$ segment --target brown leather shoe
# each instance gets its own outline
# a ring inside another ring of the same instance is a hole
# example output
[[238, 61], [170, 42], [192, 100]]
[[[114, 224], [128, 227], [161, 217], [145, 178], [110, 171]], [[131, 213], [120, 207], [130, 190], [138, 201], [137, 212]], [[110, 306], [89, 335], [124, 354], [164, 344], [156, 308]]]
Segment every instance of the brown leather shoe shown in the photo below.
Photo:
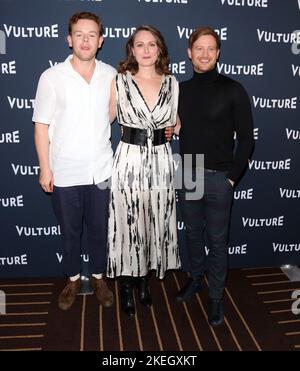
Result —
[[70, 281], [70, 279], [68, 279], [68, 283], [67, 284], [62, 291], [59, 297], [58, 301], [58, 305], [61, 310], [68, 310], [73, 304], [75, 300], [77, 294], [80, 290], [81, 286], [81, 280], [80, 278], [75, 281]]
[[102, 304], [105, 307], [109, 307], [113, 305], [114, 301], [113, 293], [112, 292], [108, 287], [104, 279], [98, 279], [92, 276], [90, 281], [91, 283], [92, 288], [93, 288], [96, 295], [97, 299], [101, 305]]

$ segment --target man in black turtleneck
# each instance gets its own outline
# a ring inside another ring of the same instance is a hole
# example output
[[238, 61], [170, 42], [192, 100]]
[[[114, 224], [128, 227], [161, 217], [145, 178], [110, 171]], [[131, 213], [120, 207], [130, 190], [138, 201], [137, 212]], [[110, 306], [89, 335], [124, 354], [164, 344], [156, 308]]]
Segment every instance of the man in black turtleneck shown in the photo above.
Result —
[[[217, 72], [216, 65], [220, 51], [220, 39], [214, 30], [209, 27], [200, 27], [193, 32], [189, 39], [188, 54], [194, 69], [194, 74], [191, 79], [180, 84], [179, 106], [178, 110], [181, 124], [180, 133], [180, 152], [183, 159], [185, 154], [193, 154], [192, 168], [194, 176], [196, 172], [196, 154], [204, 154], [204, 193], [202, 198], [198, 200], [189, 200], [185, 197], [188, 190], [183, 188], [180, 199], [182, 208], [182, 214], [186, 228], [186, 240], [191, 273], [191, 277], [187, 283], [179, 292], [177, 296], [178, 301], [185, 301], [201, 290], [204, 272], [208, 270], [209, 291], [208, 318], [210, 325], [217, 326], [224, 321], [223, 295], [227, 271], [227, 241], [234, 184], [238, 180], [246, 166], [254, 144], [251, 108], [248, 96], [241, 84]], [[234, 133], [236, 131], [237, 145], [234, 152]], [[209, 250], [206, 263], [205, 241]]]

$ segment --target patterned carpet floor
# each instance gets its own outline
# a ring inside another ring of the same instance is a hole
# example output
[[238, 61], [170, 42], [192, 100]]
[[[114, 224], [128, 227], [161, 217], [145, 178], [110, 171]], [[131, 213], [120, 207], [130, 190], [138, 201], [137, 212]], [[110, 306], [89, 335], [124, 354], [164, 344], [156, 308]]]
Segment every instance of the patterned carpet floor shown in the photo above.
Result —
[[67, 312], [60, 311], [57, 306], [57, 298], [65, 283], [65, 279], [0, 279], [0, 289], [5, 293], [6, 303], [6, 314], [0, 314], [0, 350], [73, 351], [236, 351], [265, 351], [300, 350], [300, 314], [293, 314], [292, 306], [296, 299], [292, 297], [293, 292], [300, 289], [300, 282], [290, 282], [284, 273], [278, 268], [257, 268], [253, 269], [232, 269], [229, 274], [225, 296], [225, 305], [226, 315], [224, 324], [217, 328], [210, 327], [207, 322], [207, 287], [198, 295], [185, 304], [177, 303], [174, 298], [179, 288], [183, 286], [187, 278], [187, 274], [183, 272], [169, 272], [163, 282], [152, 277], [150, 283], [153, 301], [153, 305], [149, 310], [136, 301], [137, 311], [135, 318], [129, 319], [121, 312], [119, 298], [119, 282], [111, 280], [109, 284], [115, 295], [115, 305], [110, 308], [103, 308], [97, 304], [95, 295], [78, 295], [74, 306]]

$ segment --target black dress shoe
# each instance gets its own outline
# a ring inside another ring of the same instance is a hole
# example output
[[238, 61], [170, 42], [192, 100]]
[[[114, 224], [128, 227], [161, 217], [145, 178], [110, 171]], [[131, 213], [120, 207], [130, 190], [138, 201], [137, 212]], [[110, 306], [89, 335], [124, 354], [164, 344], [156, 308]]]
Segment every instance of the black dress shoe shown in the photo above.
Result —
[[145, 277], [140, 277], [136, 278], [136, 284], [137, 286], [139, 299], [142, 305], [149, 307], [152, 305], [152, 299], [149, 291], [148, 280], [147, 276], [143, 276]]
[[129, 278], [124, 278], [122, 282], [121, 283], [121, 290], [120, 295], [121, 303], [121, 307], [124, 313], [128, 315], [129, 317], [133, 317], [135, 314], [135, 307], [133, 295], [134, 281], [135, 280], [131, 277], [127, 277]]
[[222, 324], [224, 320], [224, 313], [223, 300], [221, 299], [209, 299], [208, 308], [208, 321], [210, 325], [214, 327], [218, 326]]
[[180, 290], [176, 296], [176, 300], [179, 302], [183, 302], [188, 300], [192, 298], [195, 294], [201, 291], [202, 287], [202, 276], [194, 278], [190, 278], [184, 287]]

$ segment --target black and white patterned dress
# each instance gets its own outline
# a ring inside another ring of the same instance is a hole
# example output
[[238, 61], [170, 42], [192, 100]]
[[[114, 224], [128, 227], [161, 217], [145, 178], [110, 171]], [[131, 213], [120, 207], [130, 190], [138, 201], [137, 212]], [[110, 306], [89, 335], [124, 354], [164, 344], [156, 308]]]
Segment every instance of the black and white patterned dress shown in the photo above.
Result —
[[[120, 142], [115, 153], [113, 168], [109, 209], [108, 230], [108, 264], [107, 277], [124, 276], [145, 276], [149, 270], [156, 270], [157, 277], [163, 278], [166, 270], [180, 268], [180, 262], [177, 239], [176, 208], [175, 192], [173, 182], [174, 174], [172, 152], [170, 143], [154, 146], [149, 138], [146, 146], [142, 146]], [[117, 113], [119, 124], [135, 128], [147, 129], [150, 135], [153, 130], [165, 128], [176, 124], [178, 96], [178, 83], [174, 76], [163, 75], [160, 90], [155, 107], [152, 112], [148, 107], [131, 73], [116, 75]]]

